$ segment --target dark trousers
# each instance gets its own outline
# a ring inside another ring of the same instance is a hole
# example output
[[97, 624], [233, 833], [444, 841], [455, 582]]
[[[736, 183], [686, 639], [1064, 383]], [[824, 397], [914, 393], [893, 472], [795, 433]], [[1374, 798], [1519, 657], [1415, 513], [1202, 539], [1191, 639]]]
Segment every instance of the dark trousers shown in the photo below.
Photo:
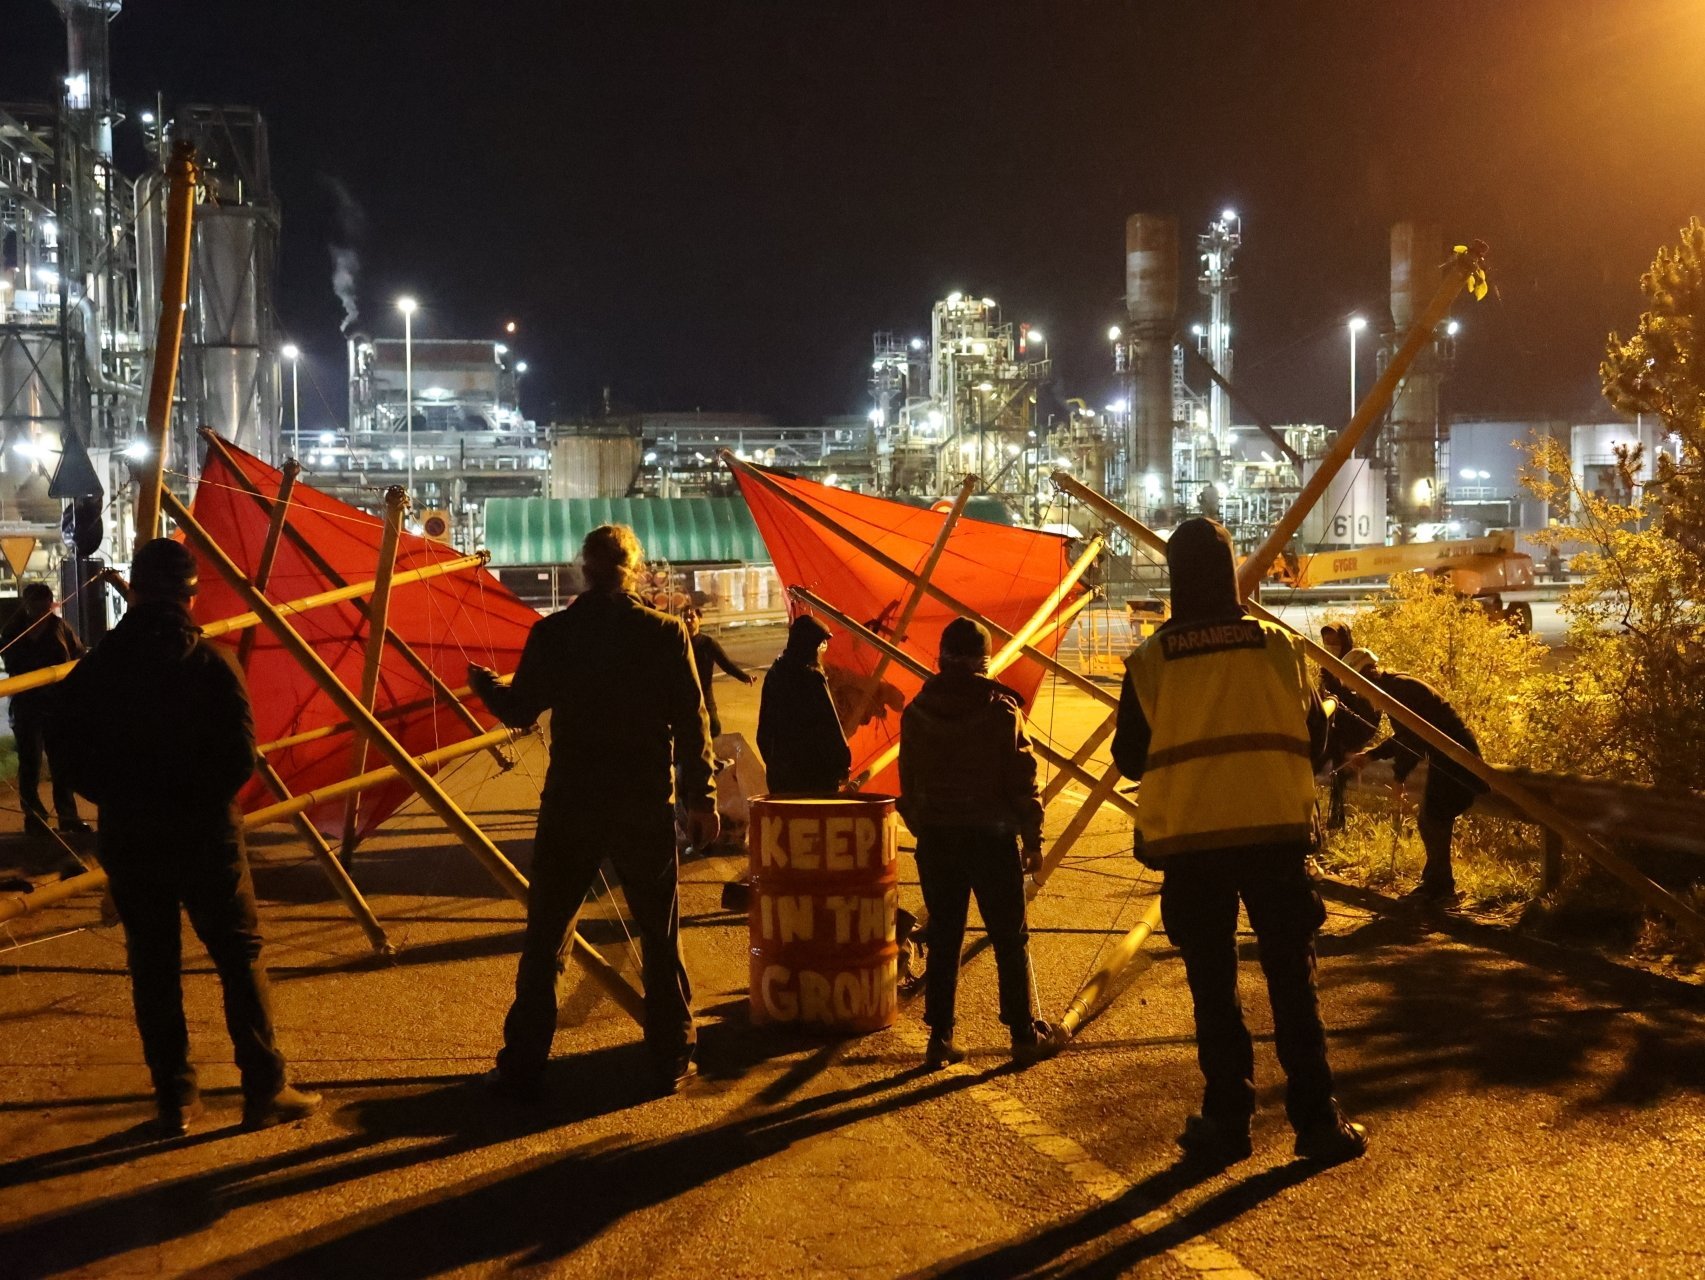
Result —
[[1241, 900], [1255, 933], [1273, 1013], [1276, 1052], [1287, 1076], [1286, 1114], [1297, 1129], [1333, 1118], [1332, 1081], [1315, 989], [1315, 934], [1325, 917], [1324, 907], [1305, 869], [1305, 850], [1270, 846], [1177, 854], [1165, 860], [1161, 899], [1164, 928], [1182, 957], [1196, 1015], [1198, 1061], [1205, 1080], [1202, 1115], [1232, 1125], [1247, 1125], [1255, 1106], [1253, 1045], [1242, 1015], [1238, 991], [1238, 913]]
[[1446, 779], [1429, 776], [1423, 794], [1416, 826], [1425, 852], [1422, 886], [1442, 892], [1454, 892], [1455, 886], [1451, 855], [1455, 820], [1472, 805], [1475, 795]]
[[664, 804], [654, 814], [579, 815], [547, 800], [541, 807], [535, 842], [527, 921], [513, 1004], [506, 1018], [498, 1065], [504, 1074], [520, 1081], [536, 1077], [548, 1060], [557, 1022], [557, 979], [564, 942], [605, 857], [611, 858], [641, 940], [646, 1044], [659, 1063], [673, 1063], [694, 1044], [690, 985], [681, 952], [675, 831], [672, 810]]
[[1030, 1026], [1033, 1016], [1023, 876], [1016, 835], [996, 828], [926, 827], [917, 831], [917, 861], [928, 921], [929, 962], [925, 974], [925, 1022], [937, 1036], [946, 1037], [953, 1031], [960, 957], [971, 895], [975, 897], [995, 954], [999, 994], [1000, 1021], [1016, 1032]]
[[188, 1039], [181, 984], [181, 907], [207, 951], [223, 987], [225, 1018], [246, 1098], [270, 1099], [285, 1083], [285, 1064], [275, 1045], [268, 980], [261, 958], [262, 945], [249, 867], [237, 840], [173, 847], [163, 838], [151, 847], [113, 850], [109, 832], [103, 829], [102, 860], [108, 871], [111, 894], [125, 932], [136, 1019], [156, 1095], [166, 1105], [182, 1105], [196, 1094], [196, 1073], [188, 1058]]
[[9, 705], [9, 716], [18, 755], [18, 787], [24, 812], [46, 819], [39, 795], [41, 766], [44, 748], [52, 767], [51, 790], [55, 816], [63, 823], [78, 818], [76, 799], [65, 772], [56, 762], [59, 754], [52, 702], [44, 703], [27, 693], [13, 698]]

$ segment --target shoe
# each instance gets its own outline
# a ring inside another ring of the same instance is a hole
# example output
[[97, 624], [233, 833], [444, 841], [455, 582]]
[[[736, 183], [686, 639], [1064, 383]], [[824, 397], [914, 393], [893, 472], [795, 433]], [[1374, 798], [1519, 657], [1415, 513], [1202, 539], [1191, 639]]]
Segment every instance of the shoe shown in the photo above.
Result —
[[68, 819], [61, 819], [57, 825], [59, 832], [67, 834], [84, 835], [93, 834], [94, 829], [88, 822], [76, 817]]
[[26, 809], [24, 813], [23, 831], [26, 835], [35, 836], [45, 836], [51, 834], [51, 828], [46, 812], [38, 812]]
[[182, 1103], [161, 1100], [157, 1102], [156, 1115], [150, 1127], [158, 1137], [166, 1139], [183, 1137], [188, 1134], [193, 1124], [205, 1116], [205, 1106], [198, 1094]]
[[1248, 1121], [1236, 1122], [1215, 1119], [1199, 1114], [1189, 1116], [1176, 1142], [1187, 1158], [1217, 1167], [1223, 1167], [1248, 1158], [1253, 1150]]
[[673, 1095], [689, 1082], [698, 1076], [698, 1068], [690, 1049], [674, 1059], [659, 1060], [656, 1064], [656, 1080], [659, 1092], [663, 1096]]
[[0, 893], [28, 894], [34, 891], [35, 887], [34, 883], [25, 877], [13, 875], [0, 878]]
[[951, 1065], [962, 1063], [967, 1057], [966, 1051], [959, 1047], [947, 1036], [932, 1034], [929, 1041], [925, 1057], [925, 1068], [930, 1071], [940, 1071]]
[[1021, 1069], [1058, 1054], [1065, 1045], [1068, 1039], [1063, 1030], [1038, 1019], [1033, 1022], [1028, 1030], [1029, 1034], [1015, 1033], [1012, 1044], [1012, 1060]]
[[501, 1068], [494, 1067], [482, 1076], [481, 1080], [490, 1095], [501, 1100], [526, 1105], [533, 1105], [542, 1101], [543, 1091], [538, 1077], [524, 1078], [505, 1073]]
[[1460, 895], [1452, 882], [1429, 882], [1424, 880], [1405, 896], [1407, 900], [1430, 905], [1446, 906], [1455, 904], [1460, 901]]
[[726, 882], [721, 888], [720, 905], [723, 911], [741, 912], [749, 910], [751, 896], [749, 883], [742, 880]]
[[243, 1107], [242, 1126], [245, 1130], [259, 1130], [304, 1119], [318, 1108], [322, 1101], [322, 1095], [286, 1084], [275, 1094], [266, 1098], [246, 1099]]
[[1350, 1121], [1334, 1103], [1332, 1118], [1299, 1129], [1293, 1151], [1298, 1158], [1324, 1164], [1336, 1164], [1360, 1157], [1367, 1149], [1366, 1129], [1363, 1125]]

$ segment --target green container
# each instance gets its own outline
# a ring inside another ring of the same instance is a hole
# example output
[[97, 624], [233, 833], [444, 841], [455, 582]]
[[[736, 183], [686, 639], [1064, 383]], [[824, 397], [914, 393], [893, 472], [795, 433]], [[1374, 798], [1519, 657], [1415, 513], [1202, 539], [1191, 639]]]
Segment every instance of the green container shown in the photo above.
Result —
[[493, 566], [564, 564], [578, 560], [581, 543], [590, 530], [604, 524], [626, 524], [633, 528], [649, 560], [664, 560], [674, 563], [768, 563], [771, 559], [743, 498], [719, 497], [567, 499], [491, 498], [485, 507], [485, 538]]

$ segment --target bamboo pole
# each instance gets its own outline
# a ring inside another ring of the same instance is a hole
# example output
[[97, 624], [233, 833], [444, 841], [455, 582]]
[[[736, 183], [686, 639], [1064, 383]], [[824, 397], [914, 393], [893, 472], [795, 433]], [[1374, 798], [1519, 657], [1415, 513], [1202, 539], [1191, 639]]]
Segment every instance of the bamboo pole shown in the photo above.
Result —
[[[366, 790], [395, 780], [401, 775], [394, 767], [371, 770], [359, 778], [346, 779], [311, 792], [291, 795], [289, 799], [242, 815], [240, 825], [245, 832], [301, 814], [311, 807], [342, 797], [351, 788]], [[101, 888], [107, 883], [106, 873], [97, 868], [76, 877], [39, 888], [30, 894], [0, 894], [0, 922], [38, 911], [64, 899]], [[417, 760], [423, 767], [443, 763], [488, 749], [491, 741], [510, 741], [526, 734], [529, 730], [497, 729], [479, 739], [468, 739], [421, 755]]]
[[[724, 452], [719, 455], [730, 468], [750, 477], [779, 499], [862, 554], [904, 581], [915, 584], [919, 576], [824, 513], [818, 511], [772, 479], [764, 470]], [[1024, 645], [1022, 653], [1085, 693], [1111, 707], [1117, 707], [1117, 697], [1085, 677], [1032, 646]], [[932, 583], [922, 583], [922, 589], [927, 595], [958, 615], [981, 622], [1002, 644], [1013, 639], [1012, 634]]]
[[[346, 720], [290, 735], [258, 746], [256, 751], [263, 756], [351, 731], [353, 727], [351, 722]], [[441, 703], [442, 699], [430, 697], [391, 706], [374, 712], [381, 720], [388, 720], [398, 718], [431, 708]], [[449, 691], [453, 697], [465, 697], [472, 693], [471, 685]]]
[[[291, 498], [301, 469], [298, 461], [292, 458], [286, 460], [281, 469], [281, 482], [269, 519], [267, 532], [252, 579], [257, 590], [265, 592], [268, 588]], [[252, 628], [244, 632], [239, 642], [237, 666], [246, 674], [257, 635], [257, 630]]]
[[[855, 638], [891, 656], [894, 662], [926, 680], [937, 673], [930, 667], [803, 587], [790, 587], [788, 593], [813, 610], [824, 614], [843, 627]], [[1034, 750], [1062, 770], [1071, 771], [1085, 786], [1093, 786], [1097, 779], [1070, 760], [1041, 742], [1032, 742]], [[1136, 808], [1122, 797], [1115, 797], [1114, 803], [1134, 817]]]
[[[356, 601], [374, 588], [373, 581], [347, 585], [291, 601], [271, 605], [280, 615], [288, 617], [347, 601]], [[472, 555], [442, 562], [393, 576], [393, 587], [427, 581], [472, 568], [484, 567], [489, 555], [483, 551]], [[76, 665], [76, 659], [68, 662], [0, 680], [0, 696], [14, 696], [19, 693], [53, 684], [65, 678]], [[203, 638], [210, 639], [260, 626], [262, 619], [256, 612], [250, 612], [212, 621], [200, 628]], [[476, 723], [475, 727], [483, 732], [484, 727]]]
[[[454, 693], [427, 661], [391, 627], [384, 628], [385, 642], [394, 648], [473, 734], [484, 733], [484, 727], [477, 718], [460, 700], [462, 694]], [[265, 511], [270, 501], [249, 478], [232, 453], [228, 443], [210, 428], [203, 427], [200, 434], [209, 449], [220, 456], [232, 473], [236, 483]], [[343, 584], [345, 579], [295, 525], [285, 523], [283, 533], [323, 578], [335, 584]], [[506, 772], [515, 766], [517, 760], [500, 745], [491, 749], [493, 760]], [[358, 602], [355, 607], [365, 618], [366, 605]]]
[[[343, 684], [277, 608], [260, 594], [175, 495], [163, 490], [162, 504], [195, 548], [248, 603], [309, 676], [427, 804], [507, 892], [523, 903], [527, 902], [529, 884], [484, 833]], [[604, 958], [575, 932], [569, 951], [626, 1012], [643, 1024], [644, 1013], [642, 997]]]
[[[1404, 724], [1433, 748], [1464, 770], [1470, 772], [1537, 824], [1576, 844], [1601, 867], [1635, 891], [1649, 905], [1668, 916], [1694, 940], [1705, 944], [1705, 918], [1676, 896], [1653, 881], [1568, 816], [1461, 745], [1316, 642], [1258, 604], [1250, 602], [1244, 606], [1253, 615], [1297, 633], [1310, 657], [1348, 687], [1363, 695], [1395, 722]], [[1063, 472], [1055, 472], [1054, 482], [1151, 547], [1164, 551], [1165, 540], [1108, 499]]]
[[[398, 485], [387, 490], [383, 533], [381, 538], [374, 590], [368, 607], [368, 633], [365, 651], [360, 697], [363, 707], [370, 713], [374, 710], [384, 651], [392, 581], [403, 522], [409, 507], [408, 493]], [[353, 792], [346, 798], [341, 853], [345, 865], [349, 863], [358, 842], [357, 825], [361, 793]], [[351, 776], [365, 772], [369, 741], [358, 733], [352, 746]]]
[[[902, 605], [891, 632], [897, 644], [904, 644], [912, 621], [924, 597], [921, 584], [929, 582], [960, 518], [979, 481], [975, 473], [964, 476], [934, 541], [917, 570], [919, 581], [908, 586]], [[891, 660], [885, 653], [880, 653], [871, 674], [869, 690], [859, 699], [850, 723], [855, 730], [862, 722], [879, 690], [881, 679]], [[880, 770], [867, 770], [865, 777], [871, 776]]]
[[[361, 927], [374, 951], [383, 956], [395, 955], [396, 950], [364, 897], [319, 831], [303, 813], [293, 816], [293, 824], [308, 846], [311, 853], [339, 896]], [[260, 758], [257, 767], [263, 781], [280, 801], [291, 799], [287, 785], [272, 765]]]
[[1483, 246], [1457, 254], [1446, 275], [1422, 313], [1415, 318], [1400, 345], [1370, 391], [1286, 512], [1259, 548], [1236, 569], [1240, 596], [1249, 597], [1348, 459], [1364, 434], [1384, 415], [1394, 394], [1422, 347], [1433, 339], [1434, 331], [1470, 279], [1482, 270]]
[[[1069, 759], [1071, 764], [1080, 768], [1088, 763], [1102, 743], [1112, 734], [1117, 722], [1116, 712], [1107, 716], [1103, 721], [1084, 741], [1079, 748]], [[1066, 771], [1060, 770], [1043, 789], [1043, 803], [1047, 806], [1064, 788], [1072, 777]]]
[[1114, 980], [1135, 958], [1159, 924], [1161, 915], [1160, 900], [1157, 895], [1135, 927], [1124, 936], [1074, 996], [1059, 1023], [1066, 1035], [1074, 1037], [1094, 1014], [1107, 997]]
[[138, 489], [134, 509], [134, 544], [137, 549], [158, 535], [164, 472], [170, 440], [170, 427], [189, 291], [195, 199], [199, 176], [194, 145], [182, 138], [175, 141], [167, 169], [169, 183], [166, 204], [166, 236], [161, 272], [161, 295], [145, 422], [148, 452], [137, 468]]

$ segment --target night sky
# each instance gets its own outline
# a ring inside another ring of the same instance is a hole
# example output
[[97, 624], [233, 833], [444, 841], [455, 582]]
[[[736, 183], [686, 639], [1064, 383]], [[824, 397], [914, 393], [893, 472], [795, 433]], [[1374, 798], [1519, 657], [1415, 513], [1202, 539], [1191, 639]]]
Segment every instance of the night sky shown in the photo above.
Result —
[[[926, 331], [930, 302], [955, 288], [999, 299], [1007, 317], [1045, 327], [1068, 393], [1100, 400], [1113, 388], [1104, 329], [1120, 317], [1124, 217], [1137, 211], [1176, 213], [1186, 240], [1226, 205], [1245, 217], [1233, 325], [1240, 384], [1274, 420], [1341, 420], [1347, 386], [1345, 316], [1384, 311], [1388, 225], [1399, 217], [1437, 217], [1450, 237], [1489, 241], [1496, 297], [1457, 312], [1465, 327], [1449, 403], [1457, 412], [1598, 415], [1596, 367], [1606, 331], [1634, 321], [1639, 273], [1691, 214], [1705, 214], [1705, 16], [1696, 0], [1444, 0], [1398, 5], [1319, 0], [1293, 3], [919, 2], [440, 3], [435, 0], [128, 0], [112, 31], [115, 90], [122, 103], [213, 101], [256, 104], [267, 115], [284, 218], [282, 319], [304, 348], [303, 422], [343, 415], [343, 357], [328, 245], [340, 236], [339, 183], [359, 206], [362, 328], [400, 334], [392, 299], [406, 290], [421, 299], [416, 336], [496, 336], [505, 319], [520, 322], [528, 412], [544, 418], [583, 412], [609, 384], [618, 407], [740, 409], [807, 417], [864, 410], [870, 330]], [[60, 23], [50, 0], [8, 0], [0, 41], [0, 100], [49, 97], [64, 58]]]

